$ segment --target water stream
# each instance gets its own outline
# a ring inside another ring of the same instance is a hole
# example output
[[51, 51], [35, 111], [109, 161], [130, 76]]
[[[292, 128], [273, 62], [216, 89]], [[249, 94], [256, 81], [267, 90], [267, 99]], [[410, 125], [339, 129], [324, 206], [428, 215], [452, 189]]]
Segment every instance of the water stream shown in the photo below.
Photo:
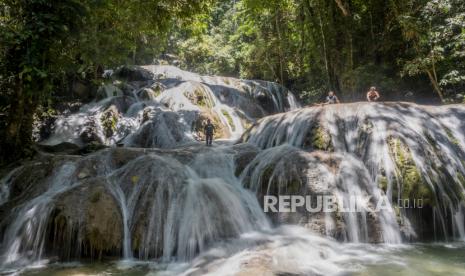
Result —
[[[1, 272], [31, 275], [239, 275], [301, 274], [306, 275], [409, 275], [413, 273], [459, 275], [464, 273], [465, 210], [465, 109], [464, 105], [432, 107], [403, 103], [359, 103], [306, 108], [301, 108], [291, 93], [275, 83], [196, 75], [171, 66], [146, 66], [153, 77], [142, 84], [134, 83], [129, 93], [120, 89], [82, 107], [75, 113], [61, 115], [56, 121], [52, 135], [41, 143], [51, 146], [67, 141], [83, 146], [96, 141], [109, 147], [86, 155], [43, 154], [4, 175], [0, 182]], [[351, 196], [358, 199], [354, 204], [367, 207], [360, 212], [306, 213], [302, 208], [293, 213], [264, 214], [263, 195], [334, 195], [341, 199], [342, 205], [350, 205]], [[205, 147], [201, 141], [201, 124], [207, 118], [214, 118], [223, 139], [215, 142], [213, 147]], [[402, 209], [398, 201], [420, 196], [427, 207], [423, 210]], [[374, 204], [386, 198], [387, 208], [377, 211]], [[246, 143], [234, 144], [239, 138]]]

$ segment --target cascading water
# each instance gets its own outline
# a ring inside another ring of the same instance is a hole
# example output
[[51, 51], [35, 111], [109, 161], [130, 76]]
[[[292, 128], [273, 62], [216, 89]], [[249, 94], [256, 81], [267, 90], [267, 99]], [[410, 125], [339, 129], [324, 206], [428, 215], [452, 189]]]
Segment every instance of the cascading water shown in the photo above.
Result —
[[197, 140], [207, 117], [216, 125], [218, 138], [238, 139], [242, 134], [246, 126], [252, 124], [255, 120], [268, 114], [290, 110], [297, 108], [298, 104], [294, 96], [283, 87], [271, 82], [239, 80], [234, 78], [204, 77], [169, 66], [145, 66], [146, 69], [138, 68], [146, 75], [140, 80], [123, 84], [119, 81], [103, 86], [99, 91], [99, 101], [84, 105], [77, 113], [59, 117], [56, 121], [52, 135], [41, 143], [53, 146], [61, 142], [71, 142], [79, 145], [94, 142], [110, 145], [121, 143], [127, 146], [172, 148]]
[[73, 163], [64, 163], [46, 182], [46, 191], [42, 194], [31, 200], [26, 202], [12, 210], [11, 214], [15, 218], [11, 218], [11, 222], [4, 234], [2, 245], [2, 266], [7, 267], [11, 265], [19, 266], [27, 264], [32, 261], [37, 261], [41, 259], [44, 252], [45, 240], [45, 234], [47, 223], [51, 210], [51, 202], [55, 196], [72, 188], [73, 184], [71, 176], [75, 169]]
[[[424, 107], [403, 103], [356, 103], [350, 104], [308, 108], [264, 118], [247, 134], [247, 141], [262, 148], [270, 148], [286, 143], [307, 150], [321, 150], [331, 153], [342, 153], [348, 155], [362, 163], [367, 170], [372, 188], [380, 186], [394, 205], [409, 197], [416, 196], [429, 202], [435, 215], [434, 227], [444, 237], [452, 236], [452, 231], [463, 240], [463, 216], [458, 215], [462, 209], [465, 191], [463, 186], [465, 173], [463, 160], [465, 159], [465, 146], [463, 132], [464, 126], [465, 110], [464, 106]], [[413, 229], [405, 229], [411, 224], [405, 210], [400, 210], [399, 219], [404, 221], [404, 234], [415, 236]], [[386, 232], [383, 233], [385, 243], [400, 240], [391, 234], [385, 237]], [[387, 225], [397, 224], [391, 218], [386, 221]], [[359, 185], [350, 185], [353, 189]], [[358, 167], [353, 171], [361, 171]]]
[[[1, 267], [3, 271], [14, 272], [19, 268], [56, 258], [61, 261], [88, 260], [122, 257], [126, 263], [155, 262], [162, 267], [160, 273], [185, 275], [284, 274], [338, 274], [359, 271], [361, 266], [386, 259], [375, 251], [391, 252], [391, 243], [401, 250], [409, 247], [397, 245], [403, 240], [464, 239], [465, 127], [465, 108], [461, 105], [437, 107], [425, 107], [404, 103], [360, 103], [301, 108], [290, 92], [275, 83], [196, 75], [171, 66], [146, 66], [134, 70], [133, 75], [123, 76], [116, 69], [113, 81], [99, 90], [97, 101], [84, 105], [78, 112], [58, 117], [52, 135], [41, 143], [51, 145], [69, 141], [81, 146], [95, 143], [110, 146], [87, 155], [74, 155], [42, 153], [4, 176], [0, 182]], [[337, 196], [343, 206], [350, 206], [352, 197], [358, 199], [352, 204], [365, 207], [357, 212], [306, 211], [303, 206], [290, 213], [263, 213], [264, 195], [297, 195], [315, 198], [321, 195]], [[202, 122], [210, 118], [217, 128], [218, 137], [229, 139], [207, 147], [195, 140], [202, 138]], [[422, 213], [400, 208], [399, 200], [422, 198], [426, 207]], [[386, 209], [375, 210], [375, 204], [388, 198]], [[244, 143], [232, 144], [241, 136]], [[386, 243], [372, 246], [365, 242]]]

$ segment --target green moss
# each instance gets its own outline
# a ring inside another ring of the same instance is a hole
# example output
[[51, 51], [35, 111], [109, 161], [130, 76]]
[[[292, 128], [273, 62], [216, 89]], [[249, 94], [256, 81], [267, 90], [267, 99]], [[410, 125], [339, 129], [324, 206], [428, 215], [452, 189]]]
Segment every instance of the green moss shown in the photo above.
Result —
[[103, 128], [105, 132], [105, 136], [108, 137], [112, 136], [117, 127], [118, 119], [117, 115], [113, 112], [110, 110], [105, 113], [102, 116], [100, 120]]
[[433, 191], [427, 182], [425, 182], [413, 159], [410, 151], [407, 146], [402, 143], [398, 138], [391, 138], [389, 142], [391, 156], [392, 156], [395, 162], [396, 166], [397, 181], [399, 181], [401, 185], [401, 195], [403, 199], [423, 199], [424, 204], [432, 206], [436, 205], [436, 200]]
[[156, 97], [160, 95], [162, 91], [161, 87], [158, 85], [156, 85], [156, 86], [152, 88], [153, 92], [154, 92], [154, 96]]
[[307, 143], [311, 143], [311, 148], [315, 150], [329, 151], [333, 151], [333, 147], [331, 139], [331, 137], [327, 131], [319, 125], [315, 125], [311, 130], [310, 135], [311, 133], [311, 141], [307, 138]]
[[228, 123], [231, 127], [232, 131], [235, 131], [236, 128], [232, 119], [232, 118], [229, 113], [225, 110], [221, 110], [222, 114], [225, 116], [228, 121]]
[[459, 140], [455, 137], [453, 135], [451, 130], [445, 127], [445, 130], [450, 142], [455, 145], [458, 146], [460, 146]]
[[465, 189], [465, 176], [460, 173], [459, 172], [457, 176], [460, 182]]
[[385, 192], [387, 191], [388, 185], [388, 181], [386, 177], [385, 176], [381, 176], [378, 181], [378, 187], [381, 189]]
[[193, 94], [185, 92], [184, 95], [185, 96], [194, 104], [199, 106], [202, 107], [211, 109], [213, 106], [213, 104], [207, 93], [206, 94], [202, 87], [198, 87], [193, 93]]

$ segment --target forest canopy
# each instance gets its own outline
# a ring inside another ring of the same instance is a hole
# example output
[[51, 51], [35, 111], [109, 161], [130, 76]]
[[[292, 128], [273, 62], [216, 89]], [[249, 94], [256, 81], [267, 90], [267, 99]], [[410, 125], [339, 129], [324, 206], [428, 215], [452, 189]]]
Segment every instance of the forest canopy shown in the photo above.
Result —
[[421, 97], [437, 97], [443, 101], [461, 101], [463, 97], [465, 77], [465, 2], [458, 0], [330, 0], [243, 0], [217, 2], [203, 17], [199, 17], [191, 32], [179, 31], [174, 32], [176, 54], [180, 57], [184, 68], [210, 74], [228, 75], [277, 81], [291, 88], [306, 102], [317, 101], [330, 89], [340, 93], [346, 100], [362, 100], [367, 88], [376, 85], [388, 99], [402, 99], [405, 94], [417, 94]]
[[345, 101], [362, 100], [368, 87], [376, 85], [384, 100], [424, 99], [428, 102], [462, 102], [465, 88], [465, 2], [460, 0], [230, 0], [222, 1], [178, 0], [118, 1], [106, 0], [5, 0], [0, 3], [0, 133], [3, 156], [15, 156], [16, 152], [23, 154], [31, 143], [34, 118], [52, 110], [52, 106], [65, 95], [72, 96], [78, 83], [95, 91], [102, 82], [102, 71], [122, 65], [173, 63], [185, 69], [200, 73], [275, 81], [289, 88], [305, 103], [319, 102], [328, 90], [333, 90]]

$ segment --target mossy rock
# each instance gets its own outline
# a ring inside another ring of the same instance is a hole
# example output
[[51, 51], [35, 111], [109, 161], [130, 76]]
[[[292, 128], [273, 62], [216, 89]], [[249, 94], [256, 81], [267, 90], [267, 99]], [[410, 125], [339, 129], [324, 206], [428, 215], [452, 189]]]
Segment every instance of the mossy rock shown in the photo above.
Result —
[[[423, 178], [413, 159], [410, 149], [398, 138], [390, 137], [388, 142], [390, 153], [396, 166], [396, 180], [400, 183], [402, 199], [416, 199], [414, 200], [422, 199], [425, 205], [435, 206], [437, 204], [435, 195], [432, 188], [430, 186]], [[393, 196], [398, 193], [393, 192]]]
[[185, 92], [184, 94], [193, 104], [198, 106], [201, 107], [210, 109], [213, 108], [213, 102], [209, 95], [208, 94], [204, 89], [203, 87], [199, 85], [193, 92]]
[[100, 119], [104, 132], [104, 133], [107, 138], [112, 136], [113, 135], [115, 130], [116, 130], [119, 119], [119, 113], [116, 107], [112, 105], [103, 113]]
[[200, 139], [205, 139], [204, 128], [206, 123], [208, 119], [210, 119], [215, 128], [214, 137], [214, 139], [223, 138], [227, 138], [230, 134], [227, 127], [223, 125], [220, 119], [217, 114], [213, 113], [214, 112], [203, 110], [199, 115], [197, 119], [193, 122], [192, 127], [192, 131], [195, 132]]
[[[104, 182], [98, 178], [90, 178], [80, 186], [65, 193], [58, 198], [51, 216], [51, 223], [48, 227], [49, 236], [54, 237], [53, 240], [47, 242], [48, 246], [52, 246], [61, 258], [65, 259], [71, 257], [89, 257], [92, 259], [101, 259], [107, 257], [119, 256], [122, 248], [123, 230], [122, 218], [119, 209], [118, 204], [110, 193], [105, 187]], [[73, 243], [79, 242], [80, 251], [72, 251]]]
[[230, 114], [225, 110], [221, 110], [222, 113], [226, 118], [228, 122], [228, 123], [231, 127], [232, 131], [235, 131], [236, 129], [236, 127]]
[[328, 131], [318, 124], [315, 124], [310, 130], [305, 138], [303, 147], [305, 148], [309, 148], [313, 150], [317, 150], [326, 151], [332, 152], [334, 149], [332, 143], [331, 137]]

